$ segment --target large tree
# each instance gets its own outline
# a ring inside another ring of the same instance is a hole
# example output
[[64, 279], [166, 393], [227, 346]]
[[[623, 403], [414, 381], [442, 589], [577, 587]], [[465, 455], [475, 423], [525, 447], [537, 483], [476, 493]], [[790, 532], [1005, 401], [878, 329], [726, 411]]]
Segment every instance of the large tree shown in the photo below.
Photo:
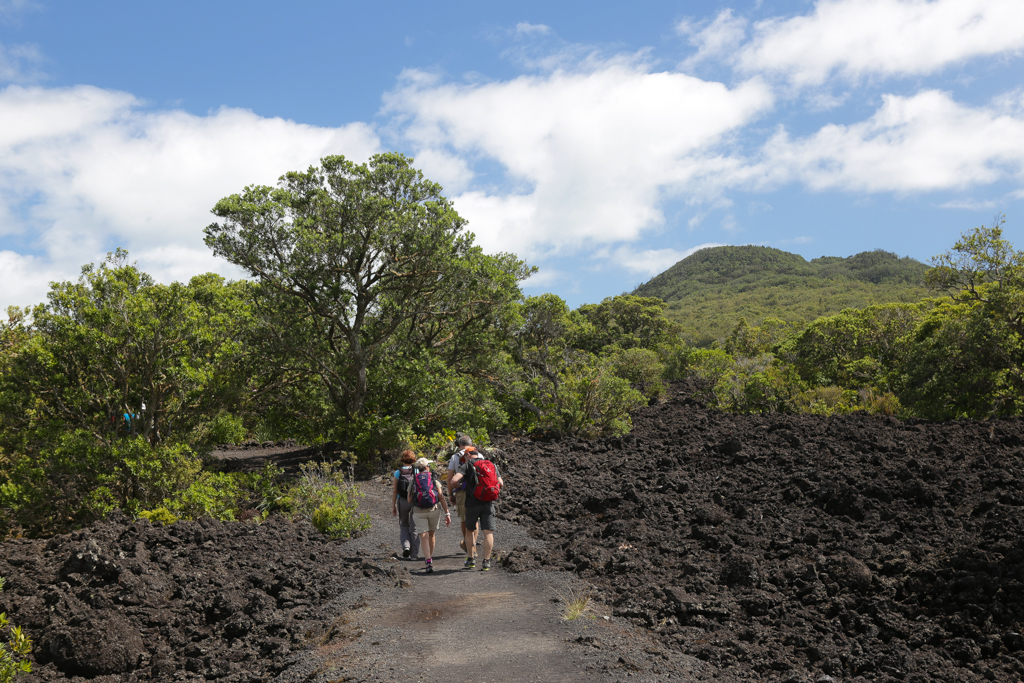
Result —
[[[400, 153], [374, 155], [367, 164], [357, 164], [340, 156], [325, 157], [319, 166], [281, 176], [278, 187], [252, 186], [217, 203], [212, 212], [223, 220], [206, 227], [206, 242], [216, 254], [241, 267], [257, 281], [256, 307], [269, 344], [279, 349], [278, 375], [315, 378], [338, 410], [351, 419], [362, 416], [375, 386], [374, 373], [385, 364], [396, 372], [418, 367], [416, 357], [445, 358], [450, 369], [470, 374], [485, 357], [502, 311], [520, 296], [518, 285], [532, 270], [512, 255], [487, 256], [473, 244], [474, 237], [437, 184], [429, 181]], [[381, 399], [377, 403], [394, 405], [394, 401]]]

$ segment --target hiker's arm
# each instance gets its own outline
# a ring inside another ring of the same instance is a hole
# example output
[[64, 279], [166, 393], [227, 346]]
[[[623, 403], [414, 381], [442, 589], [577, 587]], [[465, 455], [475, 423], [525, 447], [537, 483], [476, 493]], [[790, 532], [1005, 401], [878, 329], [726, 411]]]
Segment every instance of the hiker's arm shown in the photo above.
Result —
[[440, 502], [444, 511], [446, 515], [450, 515], [450, 513], [447, 501], [443, 494], [441, 490], [441, 484], [438, 480], [437, 484], [437, 488]]
[[451, 492], [451, 487], [457, 484], [462, 480], [463, 476], [461, 473], [455, 473], [451, 478], [449, 485], [449, 489]]
[[393, 516], [397, 516], [397, 501], [399, 493], [398, 486], [398, 480], [397, 477], [393, 483], [393, 495], [392, 499], [393, 511]]

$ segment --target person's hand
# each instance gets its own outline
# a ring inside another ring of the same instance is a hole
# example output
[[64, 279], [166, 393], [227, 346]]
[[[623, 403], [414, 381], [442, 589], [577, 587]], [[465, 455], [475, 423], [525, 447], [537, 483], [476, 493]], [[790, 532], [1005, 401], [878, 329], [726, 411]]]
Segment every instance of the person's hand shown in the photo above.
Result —
[[451, 523], [451, 513], [447, 511], [446, 515], [445, 524], [446, 522], [446, 527], [450, 527]]
[[397, 516], [398, 512], [397, 510], [397, 506], [393, 505], [393, 516]]

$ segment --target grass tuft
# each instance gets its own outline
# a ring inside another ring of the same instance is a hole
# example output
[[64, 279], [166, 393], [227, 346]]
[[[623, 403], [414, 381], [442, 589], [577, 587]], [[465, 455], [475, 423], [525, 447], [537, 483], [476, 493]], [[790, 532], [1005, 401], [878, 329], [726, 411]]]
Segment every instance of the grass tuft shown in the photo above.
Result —
[[562, 619], [566, 621], [572, 621], [580, 618], [586, 616], [593, 619], [594, 615], [589, 613], [590, 609], [590, 603], [592, 599], [592, 592], [589, 586], [581, 585], [574, 586], [566, 585], [562, 591], [558, 591], [557, 594], [564, 606], [563, 608]]

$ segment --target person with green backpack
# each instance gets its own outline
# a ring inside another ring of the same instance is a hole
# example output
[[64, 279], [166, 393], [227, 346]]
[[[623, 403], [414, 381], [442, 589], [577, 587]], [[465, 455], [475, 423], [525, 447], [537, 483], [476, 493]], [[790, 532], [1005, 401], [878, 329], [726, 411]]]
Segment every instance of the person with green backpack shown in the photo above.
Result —
[[425, 562], [425, 574], [434, 572], [432, 559], [435, 542], [435, 533], [439, 526], [441, 511], [438, 506], [444, 509], [446, 526], [450, 526], [451, 516], [446, 499], [443, 494], [441, 482], [435, 478], [429, 466], [431, 461], [421, 457], [415, 461], [415, 472], [408, 497], [409, 502], [413, 505], [413, 519], [420, 534], [420, 546], [423, 551]]
[[401, 465], [394, 473], [393, 496], [393, 516], [399, 517], [400, 531], [400, 541], [403, 548], [403, 557], [414, 560], [418, 559], [420, 541], [412, 515], [413, 507], [408, 498], [409, 492], [412, 486], [416, 456], [412, 450], [404, 450], [401, 455]]

